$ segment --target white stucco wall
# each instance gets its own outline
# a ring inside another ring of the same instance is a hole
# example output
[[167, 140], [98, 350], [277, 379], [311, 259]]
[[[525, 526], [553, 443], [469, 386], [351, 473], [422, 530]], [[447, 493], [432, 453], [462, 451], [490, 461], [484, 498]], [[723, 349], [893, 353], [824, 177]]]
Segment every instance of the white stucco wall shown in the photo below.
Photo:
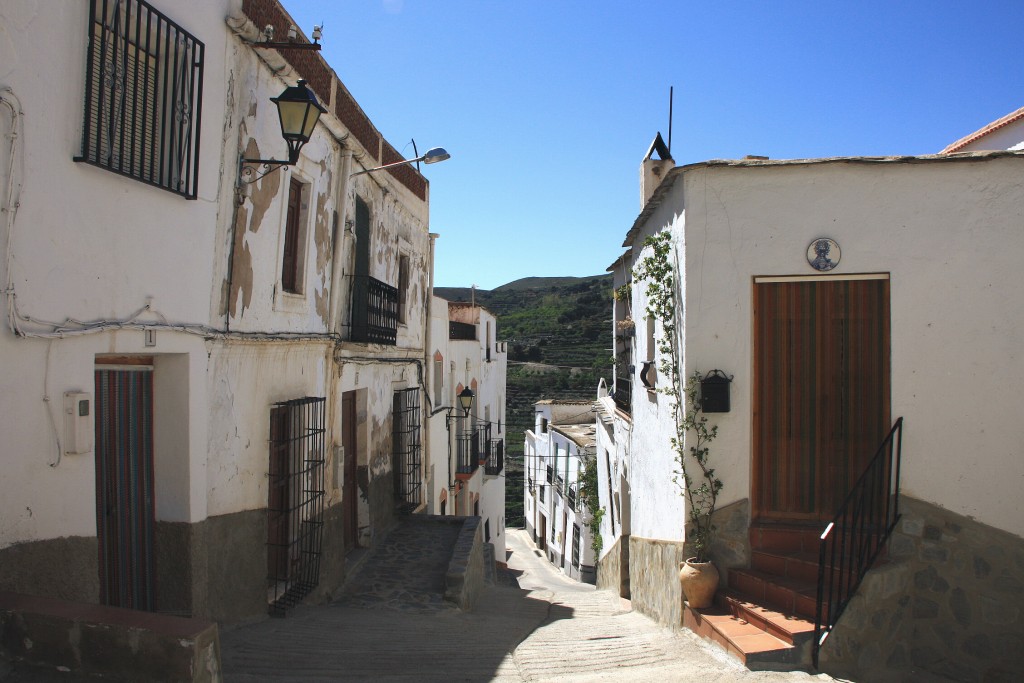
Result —
[[998, 150], [1024, 150], [1024, 118], [1021, 118], [998, 129], [990, 132], [984, 136], [962, 148], [957, 152], [989, 151]]
[[[720, 506], [749, 496], [751, 427], [751, 292], [754, 275], [814, 275], [805, 258], [806, 246], [816, 237], [834, 238], [842, 247], [842, 261], [832, 276], [887, 272], [891, 278], [891, 401], [893, 418], [904, 415], [903, 492], [1019, 535], [1024, 534], [1024, 504], [1017, 492], [1024, 483], [1024, 427], [1020, 419], [1024, 359], [1019, 352], [1024, 302], [1017, 294], [1024, 284], [1020, 266], [1024, 240], [1024, 156], [989, 156], [976, 159], [884, 163], [835, 161], [829, 163], [727, 166], [695, 165], [684, 170], [647, 226], [672, 228], [677, 238], [683, 235], [685, 206], [685, 244], [676, 242], [686, 270], [684, 362], [687, 370], [720, 368], [733, 376], [731, 413], [715, 416], [721, 433], [711, 449], [724, 484]], [[659, 430], [655, 407], [640, 400], [634, 418], [632, 477], [634, 491], [665, 491], [666, 464], [656, 449], [668, 436]], [[643, 535], [669, 532], [658, 524], [663, 500], [634, 495], [633, 533]]]

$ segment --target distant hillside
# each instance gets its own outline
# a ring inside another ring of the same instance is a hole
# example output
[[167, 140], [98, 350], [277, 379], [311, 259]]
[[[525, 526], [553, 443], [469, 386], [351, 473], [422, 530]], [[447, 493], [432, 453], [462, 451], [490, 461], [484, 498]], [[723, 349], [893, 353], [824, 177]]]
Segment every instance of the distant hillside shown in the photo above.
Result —
[[497, 316], [497, 340], [508, 342], [509, 359], [506, 402], [506, 526], [522, 526], [522, 459], [525, 431], [533, 427], [533, 404], [540, 399], [591, 399], [595, 397], [598, 381], [601, 377], [611, 380], [611, 326], [612, 278], [610, 274], [587, 277], [532, 277], [520, 279], [491, 290], [464, 288], [435, 287], [434, 294], [450, 301], [475, 301]]

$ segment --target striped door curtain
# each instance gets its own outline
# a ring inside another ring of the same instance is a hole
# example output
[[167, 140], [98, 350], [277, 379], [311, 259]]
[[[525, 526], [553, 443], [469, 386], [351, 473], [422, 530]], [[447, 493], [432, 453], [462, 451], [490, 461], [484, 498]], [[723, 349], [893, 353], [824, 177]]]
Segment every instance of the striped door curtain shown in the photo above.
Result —
[[97, 524], [101, 601], [105, 604], [140, 610], [152, 611], [156, 610], [154, 530], [153, 419], [152, 370], [145, 366], [135, 369], [105, 369], [99, 366], [95, 372], [95, 432]]

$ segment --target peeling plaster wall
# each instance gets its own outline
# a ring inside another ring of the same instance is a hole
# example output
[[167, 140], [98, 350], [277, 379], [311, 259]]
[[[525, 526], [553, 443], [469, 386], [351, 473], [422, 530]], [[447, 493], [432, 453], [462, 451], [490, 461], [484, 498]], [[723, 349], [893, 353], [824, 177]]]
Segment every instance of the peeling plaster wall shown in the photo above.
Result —
[[[267, 507], [267, 474], [269, 462], [269, 415], [273, 403], [310, 396], [325, 397], [329, 392], [327, 357], [328, 344], [324, 342], [300, 342], [270, 345], [236, 341], [216, 344], [211, 351], [206, 386], [209, 394], [210, 428], [208, 443], [207, 487], [208, 513], [212, 516]], [[335, 435], [326, 434], [328, 447]], [[331, 468], [329, 447], [327, 469]], [[327, 409], [331, 410], [332, 402], [329, 398]]]
[[[339, 143], [319, 126], [316, 134], [302, 149], [298, 162], [293, 166], [269, 170], [256, 164], [243, 164], [238, 200], [227, 232], [232, 235], [231, 258], [230, 285], [225, 281], [231, 328], [240, 331], [288, 331], [327, 332], [333, 216], [336, 206], [335, 177], [341, 150]], [[269, 72], [249, 48], [239, 48], [230, 84], [237, 130], [237, 147], [246, 158], [287, 158], [287, 151], [281, 135], [276, 107], [270, 100], [284, 90], [285, 82]], [[281, 286], [285, 223], [287, 215], [288, 189], [293, 178], [303, 184], [299, 231], [300, 271], [297, 281], [298, 294], [284, 292]]]

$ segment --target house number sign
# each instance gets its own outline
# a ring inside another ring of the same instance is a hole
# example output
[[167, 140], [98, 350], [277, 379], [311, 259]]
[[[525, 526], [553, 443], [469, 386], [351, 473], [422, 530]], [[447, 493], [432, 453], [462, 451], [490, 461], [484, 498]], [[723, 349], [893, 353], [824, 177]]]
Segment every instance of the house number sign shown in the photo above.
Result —
[[807, 259], [809, 264], [816, 270], [822, 272], [829, 271], [833, 269], [838, 265], [841, 258], [841, 251], [837, 242], [829, 238], [819, 238], [812, 241], [807, 249]]

